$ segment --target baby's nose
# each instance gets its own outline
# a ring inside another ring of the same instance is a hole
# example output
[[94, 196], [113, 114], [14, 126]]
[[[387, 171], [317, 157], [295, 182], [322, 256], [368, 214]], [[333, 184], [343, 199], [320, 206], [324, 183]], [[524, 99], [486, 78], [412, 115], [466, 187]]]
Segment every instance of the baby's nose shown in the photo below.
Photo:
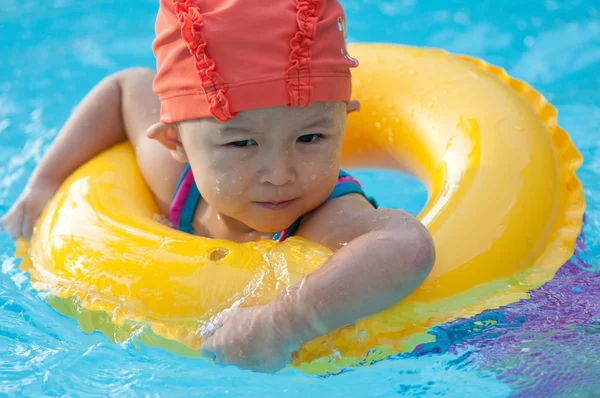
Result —
[[266, 157], [263, 166], [263, 171], [261, 174], [261, 183], [265, 184], [266, 183], [278, 186], [285, 185], [294, 182], [297, 176], [296, 172], [289, 155], [287, 152], [283, 152], [274, 156]]

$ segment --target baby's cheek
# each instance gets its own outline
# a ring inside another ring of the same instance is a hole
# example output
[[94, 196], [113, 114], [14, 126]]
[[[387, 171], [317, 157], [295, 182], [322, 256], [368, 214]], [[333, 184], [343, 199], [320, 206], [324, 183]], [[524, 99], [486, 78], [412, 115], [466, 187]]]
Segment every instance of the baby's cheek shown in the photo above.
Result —
[[236, 199], [241, 198], [246, 190], [247, 180], [243, 174], [238, 172], [233, 171], [219, 175], [215, 180], [215, 190], [220, 200], [231, 200], [235, 201]]
[[332, 191], [337, 181], [338, 175], [338, 169], [328, 168], [327, 169], [318, 171], [315, 170], [306, 176], [305, 191], [310, 193], [310, 195], [315, 206], [321, 203], [327, 198]]
[[247, 184], [249, 166], [238, 156], [227, 151], [219, 150], [215, 150], [205, 158], [204, 169], [205, 181], [215, 187], [217, 194], [228, 196], [241, 195], [244, 191]]

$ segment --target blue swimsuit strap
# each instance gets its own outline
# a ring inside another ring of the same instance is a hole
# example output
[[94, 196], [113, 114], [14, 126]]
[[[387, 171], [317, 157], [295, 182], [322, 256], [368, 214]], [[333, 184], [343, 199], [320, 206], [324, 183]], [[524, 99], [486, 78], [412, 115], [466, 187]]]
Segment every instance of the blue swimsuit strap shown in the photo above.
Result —
[[[201, 196], [199, 190], [194, 182], [190, 187], [184, 203], [183, 209], [181, 213], [178, 228], [178, 230], [188, 233], [192, 233], [193, 229], [192, 225], [193, 223], [193, 218], [197, 207], [200, 202]], [[176, 195], [179, 190], [187, 174], [191, 172], [190, 164], [188, 163], [185, 168], [177, 186]]]
[[[180, 221], [178, 227], [180, 231], [191, 233], [193, 230], [192, 224], [194, 215], [201, 198], [201, 196], [196, 184], [193, 183], [185, 200], [184, 207], [180, 217]], [[378, 205], [374, 198], [368, 197], [358, 183], [354, 180], [350, 174], [340, 170], [338, 179], [347, 178], [352, 180], [349, 180], [337, 183], [333, 191], [327, 199], [327, 201], [338, 198], [345, 195], [355, 193], [364, 196], [376, 209]], [[286, 231], [286, 238], [294, 235], [301, 223], [303, 216], [301, 216], [286, 230], [277, 232], [272, 239], [276, 241], [280, 239], [282, 233]], [[189, 163], [185, 169], [181, 178], [178, 184], [176, 192], [179, 191], [181, 183], [183, 182], [185, 176], [190, 170]]]
[[353, 178], [350, 174], [340, 169], [338, 179], [348, 178], [348, 180], [337, 183], [329, 197], [328, 196], [327, 201], [338, 198], [345, 195], [353, 193], [360, 194], [372, 204], [375, 208], [379, 208], [377, 201], [372, 197], [367, 196], [358, 181]]
[[[338, 180], [347, 178], [347, 181], [342, 181], [337, 183], [332, 192], [326, 200], [327, 201], [341, 197], [350, 194], [359, 194], [366, 198], [375, 208], [379, 207], [375, 199], [366, 195], [366, 194], [358, 182], [348, 173], [342, 170], [339, 171]], [[283, 232], [287, 232], [285, 238], [291, 237], [295, 234], [299, 227], [304, 216], [301, 216], [286, 230], [278, 232], [273, 236], [273, 240], [279, 241]]]

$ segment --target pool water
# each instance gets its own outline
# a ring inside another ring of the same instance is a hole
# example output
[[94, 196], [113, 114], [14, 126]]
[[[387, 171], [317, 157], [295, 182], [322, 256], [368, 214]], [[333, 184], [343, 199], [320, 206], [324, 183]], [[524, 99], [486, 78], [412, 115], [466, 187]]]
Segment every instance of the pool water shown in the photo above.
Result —
[[[583, 182], [588, 203], [585, 227], [574, 258], [562, 267], [553, 280], [531, 294], [530, 299], [431, 329], [436, 342], [420, 346], [413, 352], [327, 378], [308, 377], [294, 370], [274, 375], [263, 375], [228, 367], [218, 367], [199, 359], [181, 358], [161, 350], [146, 348], [134, 339], [116, 345], [100, 333], [85, 334], [74, 320], [57, 314], [32, 287], [12, 256], [13, 244], [8, 236], [0, 234], [0, 396], [200, 396], [271, 397], [320, 396], [341, 397], [438, 396], [459, 397], [475, 394], [488, 397], [531, 396], [600, 397], [600, 217], [600, 2], [585, 0], [474, 1], [460, 0], [343, 0], [348, 19], [349, 41], [386, 42], [438, 47], [483, 58], [508, 70], [511, 75], [524, 79], [541, 91], [559, 109], [559, 123], [568, 131], [586, 159], [579, 175]], [[124, 67], [153, 65], [151, 48], [156, 0], [111, 1], [107, 0], [0, 0], [0, 212], [4, 213], [17, 197], [35, 165], [78, 101], [103, 77]], [[357, 175], [385, 207], [403, 207], [416, 214], [426, 199], [425, 189], [412, 178], [388, 172], [360, 171]]]

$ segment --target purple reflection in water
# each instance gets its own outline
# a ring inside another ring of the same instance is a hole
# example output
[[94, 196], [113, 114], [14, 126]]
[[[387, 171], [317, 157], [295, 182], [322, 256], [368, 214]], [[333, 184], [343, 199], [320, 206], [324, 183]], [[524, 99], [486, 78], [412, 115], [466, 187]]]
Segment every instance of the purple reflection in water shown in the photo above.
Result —
[[460, 368], [466, 366], [496, 372], [498, 379], [510, 385], [513, 390], [513, 396], [594, 396], [600, 396], [600, 267], [591, 265], [584, 232], [578, 238], [574, 257], [560, 268], [553, 280], [530, 293], [530, 298], [498, 309], [486, 311], [471, 319], [462, 319], [433, 328], [430, 333], [436, 336], [436, 342], [418, 346], [411, 354], [419, 356], [434, 353], [450, 352], [455, 354], [462, 353], [453, 366]]

